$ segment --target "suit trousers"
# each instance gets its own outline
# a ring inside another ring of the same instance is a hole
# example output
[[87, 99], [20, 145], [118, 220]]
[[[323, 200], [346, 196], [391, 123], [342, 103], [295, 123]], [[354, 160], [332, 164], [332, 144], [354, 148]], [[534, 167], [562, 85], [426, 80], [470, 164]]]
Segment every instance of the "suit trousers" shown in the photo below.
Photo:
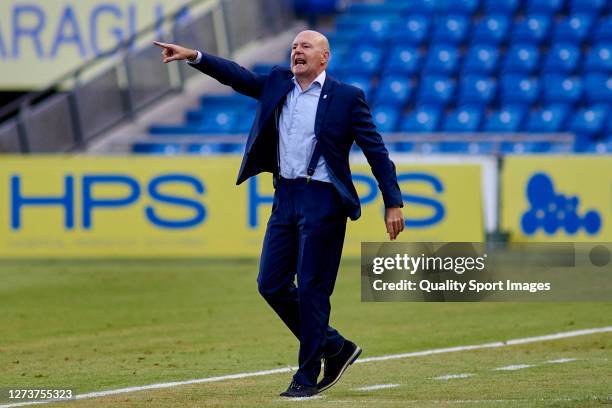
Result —
[[344, 339], [337, 330], [329, 326], [330, 300], [334, 287], [340, 261], [346, 228], [347, 217], [338, 193], [332, 184], [313, 180], [309, 182], [302, 178], [288, 180], [281, 178], [277, 183], [272, 210], [263, 244], [258, 281], [258, 288], [260, 293], [300, 342], [299, 355], [299, 368], [294, 377], [295, 382], [308, 386], [315, 386], [320, 372], [322, 357], [335, 355], [342, 347]]

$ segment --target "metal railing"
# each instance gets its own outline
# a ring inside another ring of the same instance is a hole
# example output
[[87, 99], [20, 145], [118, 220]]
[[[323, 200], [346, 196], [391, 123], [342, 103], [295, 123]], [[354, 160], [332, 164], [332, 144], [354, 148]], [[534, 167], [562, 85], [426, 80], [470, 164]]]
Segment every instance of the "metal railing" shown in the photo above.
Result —
[[[469, 145], [467, 154], [482, 154], [504, 156], [508, 150], [504, 148], [504, 144], [509, 143], [515, 145], [514, 153], [523, 153], [521, 149], [525, 143], [547, 144], [551, 153], [569, 153], [573, 151], [576, 137], [571, 133], [526, 133], [522, 132], [510, 133], [477, 132], [471, 133], [454, 133], [435, 132], [431, 133], [382, 133], [383, 139], [388, 148], [393, 151], [402, 152], [407, 151], [405, 145], [411, 145], [410, 152], [415, 153], [432, 153], [432, 148], [439, 143], [443, 143], [447, 146], [455, 144]], [[207, 134], [205, 135], [156, 135], [152, 137], [131, 139], [130, 144], [151, 145], [169, 145], [173, 147], [169, 154], [177, 154], [194, 153], [190, 149], [195, 145], [209, 146], [220, 145], [236, 145], [243, 146], [245, 142], [245, 134]], [[487, 145], [486, 150], [482, 151], [482, 144]], [[235, 149], [231, 149], [232, 152], [239, 151]]]
[[[203, 49], [220, 56], [229, 56], [237, 49], [256, 39], [277, 33], [289, 27], [293, 20], [286, 0], [193, 0], [177, 11], [152, 24], [110, 50], [59, 78], [43, 90], [25, 95], [0, 110], [0, 153], [29, 153], [64, 152], [82, 149], [94, 138], [160, 100], [165, 95], [182, 90], [186, 80], [198, 73], [184, 64], [161, 64], [159, 50], [150, 42], [153, 38], [179, 43], [189, 47]], [[185, 18], [185, 9], [193, 10], [194, 15]], [[164, 33], [161, 39], [154, 35], [160, 32]]]

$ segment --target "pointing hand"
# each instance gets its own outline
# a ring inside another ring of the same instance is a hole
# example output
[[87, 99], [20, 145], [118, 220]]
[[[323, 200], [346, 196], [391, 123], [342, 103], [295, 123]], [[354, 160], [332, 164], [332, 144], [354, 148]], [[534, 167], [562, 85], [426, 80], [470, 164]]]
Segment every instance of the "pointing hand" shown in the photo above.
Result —
[[154, 41], [153, 43], [162, 49], [163, 62], [166, 63], [173, 61], [184, 60], [194, 61], [197, 57], [197, 51], [183, 47], [178, 45]]

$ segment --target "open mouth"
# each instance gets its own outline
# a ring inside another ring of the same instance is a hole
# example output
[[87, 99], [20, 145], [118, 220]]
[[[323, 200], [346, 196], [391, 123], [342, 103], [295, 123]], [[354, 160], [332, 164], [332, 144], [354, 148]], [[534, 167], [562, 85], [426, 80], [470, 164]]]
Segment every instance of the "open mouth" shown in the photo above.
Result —
[[295, 58], [294, 61], [294, 66], [302, 66], [306, 65], [306, 60], [301, 58]]

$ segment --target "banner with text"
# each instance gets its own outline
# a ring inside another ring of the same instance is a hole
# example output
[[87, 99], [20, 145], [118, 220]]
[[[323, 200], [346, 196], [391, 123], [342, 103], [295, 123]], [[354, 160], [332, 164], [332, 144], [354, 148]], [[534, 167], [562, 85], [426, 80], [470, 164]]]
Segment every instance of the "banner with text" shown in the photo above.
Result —
[[[259, 256], [262, 242], [273, 199], [273, 190], [270, 174], [263, 174], [235, 187], [235, 178], [240, 162], [239, 157], [78, 157], [26, 157], [0, 156], [0, 242], [0, 257], [178, 256]], [[398, 180], [403, 194], [406, 229], [399, 237], [399, 241], [460, 241], [481, 242], [483, 238], [483, 218], [480, 167], [476, 165], [409, 165], [397, 163]], [[352, 164], [353, 178], [362, 202], [362, 217], [356, 222], [349, 222], [346, 238], [344, 255], [359, 256], [361, 241], [383, 241], [388, 239], [383, 219], [384, 206], [380, 192], [367, 164]]]
[[5, 0], [0, 3], [0, 62], [3, 74], [0, 78], [0, 89], [10, 90], [39, 88], [100, 54], [107, 52], [145, 28], [163, 19], [164, 15], [181, 10], [181, 18], [188, 18], [189, 10], [185, 7], [189, 0], [82, 0], [76, 1], [44, 0]]

